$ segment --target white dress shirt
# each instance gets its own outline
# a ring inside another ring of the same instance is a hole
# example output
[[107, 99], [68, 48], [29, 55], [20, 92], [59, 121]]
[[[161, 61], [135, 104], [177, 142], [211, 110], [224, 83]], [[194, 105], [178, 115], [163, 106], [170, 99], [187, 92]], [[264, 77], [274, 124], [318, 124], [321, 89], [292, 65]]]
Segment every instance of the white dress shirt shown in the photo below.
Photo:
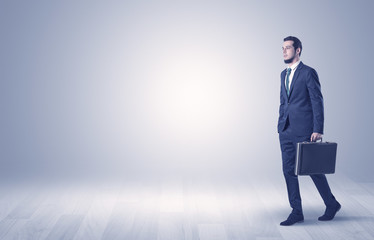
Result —
[[[294, 74], [300, 62], [300, 60], [299, 60], [290, 67], [291, 68], [291, 72], [289, 78], [289, 88], [288, 88], [289, 90], [293, 79]], [[286, 72], [285, 85], [285, 86], [287, 90], [286, 82], [287, 74]]]

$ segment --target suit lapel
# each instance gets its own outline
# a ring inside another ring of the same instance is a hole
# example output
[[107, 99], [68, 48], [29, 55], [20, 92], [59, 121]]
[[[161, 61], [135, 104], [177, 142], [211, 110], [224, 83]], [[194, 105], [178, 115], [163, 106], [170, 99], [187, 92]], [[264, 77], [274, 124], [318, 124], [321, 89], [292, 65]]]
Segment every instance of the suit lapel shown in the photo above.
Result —
[[293, 89], [293, 87], [298, 78], [300, 71], [303, 66], [303, 63], [301, 62], [300, 61], [299, 65], [298, 65], [293, 77], [292, 80], [290, 88], [290, 92], [289, 97], [291, 96]]

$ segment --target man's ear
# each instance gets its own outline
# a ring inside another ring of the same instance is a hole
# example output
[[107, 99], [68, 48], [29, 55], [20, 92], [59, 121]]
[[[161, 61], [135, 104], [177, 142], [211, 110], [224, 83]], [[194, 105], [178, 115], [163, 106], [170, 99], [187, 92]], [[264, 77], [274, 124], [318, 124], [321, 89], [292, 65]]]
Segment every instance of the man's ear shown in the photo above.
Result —
[[297, 48], [296, 51], [297, 55], [298, 53], [300, 57], [300, 55], [301, 49], [299, 48]]

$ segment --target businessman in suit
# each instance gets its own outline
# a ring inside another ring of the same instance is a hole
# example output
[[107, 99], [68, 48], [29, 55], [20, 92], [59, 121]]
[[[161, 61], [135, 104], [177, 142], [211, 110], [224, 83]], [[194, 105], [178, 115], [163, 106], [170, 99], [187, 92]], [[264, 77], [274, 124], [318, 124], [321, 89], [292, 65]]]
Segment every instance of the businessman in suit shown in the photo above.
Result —
[[[284, 61], [288, 66], [281, 74], [281, 82], [280, 103], [278, 125], [279, 140], [282, 153], [282, 166], [287, 188], [289, 201], [292, 211], [286, 220], [279, 225], [288, 226], [304, 220], [300, 195], [298, 178], [295, 174], [295, 166], [296, 146], [298, 142], [309, 141], [315, 141], [322, 138], [324, 123], [324, 116], [323, 97], [321, 92], [321, 88], [317, 72], [312, 68], [303, 64], [300, 60], [302, 49], [301, 41], [297, 37], [289, 36], [284, 39], [283, 46], [283, 53]], [[341, 206], [332, 193], [326, 178], [324, 174], [316, 174], [311, 177], [324, 202], [326, 209], [324, 213], [318, 220], [323, 221], [332, 220], [337, 212], [340, 210]]]

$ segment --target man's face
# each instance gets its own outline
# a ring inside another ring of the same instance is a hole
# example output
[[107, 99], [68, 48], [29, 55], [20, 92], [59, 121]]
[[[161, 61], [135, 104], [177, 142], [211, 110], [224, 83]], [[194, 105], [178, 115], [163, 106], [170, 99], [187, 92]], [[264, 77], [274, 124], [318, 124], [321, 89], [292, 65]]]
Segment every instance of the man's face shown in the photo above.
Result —
[[295, 57], [296, 53], [296, 52], [293, 46], [293, 41], [291, 40], [287, 40], [289, 41], [284, 41], [282, 49], [283, 51], [284, 62], [287, 63], [291, 63]]

